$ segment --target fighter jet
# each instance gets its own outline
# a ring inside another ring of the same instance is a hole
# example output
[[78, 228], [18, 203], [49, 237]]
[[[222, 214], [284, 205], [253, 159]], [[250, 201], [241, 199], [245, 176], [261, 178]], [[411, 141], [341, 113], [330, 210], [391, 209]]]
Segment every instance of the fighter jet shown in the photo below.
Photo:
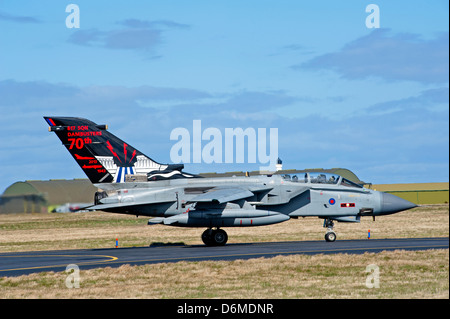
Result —
[[307, 172], [299, 174], [269, 174], [253, 176], [239, 176], [207, 178], [184, 172], [184, 164], [163, 164], [159, 163], [109, 132], [106, 125], [99, 125], [87, 119], [72, 117], [43, 117], [49, 125], [49, 131], [54, 132], [90, 180], [101, 191], [95, 192], [94, 205], [87, 209], [116, 213], [149, 216], [148, 225], [159, 224], [182, 227], [201, 227], [206, 228], [201, 237], [206, 246], [219, 246], [227, 244], [228, 236], [223, 228], [232, 227], [250, 227], [268, 225], [284, 222], [292, 218], [316, 216], [324, 220], [325, 241], [334, 242], [337, 236], [333, 229], [335, 221], [357, 223], [364, 216], [378, 216], [391, 214], [410, 209], [418, 206], [410, 202], [390, 194], [368, 189], [338, 175], [322, 172]]

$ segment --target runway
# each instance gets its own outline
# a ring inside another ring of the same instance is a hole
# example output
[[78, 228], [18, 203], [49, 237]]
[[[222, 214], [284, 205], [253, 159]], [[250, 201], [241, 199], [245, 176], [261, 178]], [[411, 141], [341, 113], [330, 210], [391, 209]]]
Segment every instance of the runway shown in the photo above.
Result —
[[257, 258], [263, 257], [267, 258], [282, 255], [305, 254], [335, 254], [339, 253], [354, 254], [361, 254], [366, 252], [377, 253], [383, 251], [390, 251], [399, 249], [408, 250], [449, 249], [449, 237], [440, 238], [412, 238], [390, 239], [350, 240], [338, 240], [332, 243], [323, 241], [300, 241], [230, 244], [220, 247], [208, 247], [201, 245], [167, 245], [147, 247], [114, 248], [104, 249], [45, 251], [6, 253], [0, 253], [0, 277], [7, 276], [16, 276], [38, 272], [51, 271], [59, 272], [64, 271], [69, 264], [76, 264], [81, 270], [104, 267], [118, 267], [124, 264], [137, 265], [186, 261], [221, 260], [231, 260]]

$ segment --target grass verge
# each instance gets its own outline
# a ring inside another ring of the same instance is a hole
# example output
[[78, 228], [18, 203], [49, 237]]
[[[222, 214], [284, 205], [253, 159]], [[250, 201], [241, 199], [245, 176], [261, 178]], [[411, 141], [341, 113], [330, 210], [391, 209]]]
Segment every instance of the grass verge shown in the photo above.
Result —
[[[399, 251], [353, 255], [347, 254], [307, 256], [301, 255], [230, 261], [183, 262], [140, 266], [122, 266], [118, 268], [103, 268], [80, 271], [80, 289], [68, 289], [65, 284], [68, 273], [47, 272], [15, 277], [0, 277], [0, 298], [422, 298], [449, 298], [449, 250], [412, 251]], [[113, 248], [118, 237], [120, 247], [142, 246], [170, 243], [201, 244], [200, 235], [203, 229], [177, 228], [146, 225], [147, 218], [94, 212], [74, 214], [14, 215], [0, 215], [0, 252], [92, 248]], [[440, 237], [449, 235], [449, 205], [434, 205], [427, 207], [419, 207], [409, 211], [379, 218], [375, 222], [370, 218], [363, 218], [360, 224], [335, 223], [338, 239], [367, 239], [367, 230], [371, 229], [371, 238]], [[322, 220], [315, 218], [302, 218], [275, 225], [252, 228], [228, 228], [229, 242], [250, 242], [300, 240], [323, 240]], [[379, 268], [379, 288], [366, 288], [367, 266], [372, 264]]]

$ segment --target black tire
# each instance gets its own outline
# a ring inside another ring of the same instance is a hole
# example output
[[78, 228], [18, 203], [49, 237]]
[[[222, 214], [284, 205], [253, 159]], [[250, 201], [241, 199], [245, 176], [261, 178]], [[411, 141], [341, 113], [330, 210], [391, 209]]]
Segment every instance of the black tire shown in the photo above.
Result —
[[218, 246], [223, 246], [227, 243], [228, 237], [227, 233], [223, 230], [222, 229], [218, 229], [214, 231], [212, 237], [215, 245]]
[[335, 241], [337, 236], [336, 237], [336, 233], [332, 232], [329, 232], [325, 234], [325, 240], [328, 242], [333, 242]]
[[106, 192], [95, 192], [94, 199], [94, 204], [96, 205], [100, 204], [100, 200], [109, 196], [107, 194]]
[[228, 235], [227, 234], [224, 230], [220, 229], [214, 230], [210, 229], [206, 229], [202, 234], [202, 239], [203, 243], [207, 246], [224, 246], [226, 243], [228, 239]]
[[206, 229], [202, 234], [201, 238], [202, 238], [203, 243], [207, 246], [213, 246], [214, 244], [212, 236], [213, 236], [213, 231], [209, 229]]

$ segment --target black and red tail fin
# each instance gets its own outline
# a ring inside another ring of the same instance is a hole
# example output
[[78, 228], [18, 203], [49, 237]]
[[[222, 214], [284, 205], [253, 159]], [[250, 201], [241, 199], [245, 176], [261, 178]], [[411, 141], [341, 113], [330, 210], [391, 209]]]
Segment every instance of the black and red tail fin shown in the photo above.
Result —
[[156, 180], [162, 178], [157, 178], [165, 175], [169, 178], [175, 175], [174, 171], [182, 175], [179, 177], [194, 177], [191, 175], [181, 172], [182, 165], [167, 165], [158, 163], [109, 132], [106, 125], [99, 125], [89, 120], [83, 118], [69, 117], [43, 117], [49, 125], [49, 131], [55, 132], [58, 137], [80, 166], [93, 184], [102, 183], [119, 183], [126, 182], [126, 177], [131, 175], [143, 177], [138, 181], [146, 180]]

